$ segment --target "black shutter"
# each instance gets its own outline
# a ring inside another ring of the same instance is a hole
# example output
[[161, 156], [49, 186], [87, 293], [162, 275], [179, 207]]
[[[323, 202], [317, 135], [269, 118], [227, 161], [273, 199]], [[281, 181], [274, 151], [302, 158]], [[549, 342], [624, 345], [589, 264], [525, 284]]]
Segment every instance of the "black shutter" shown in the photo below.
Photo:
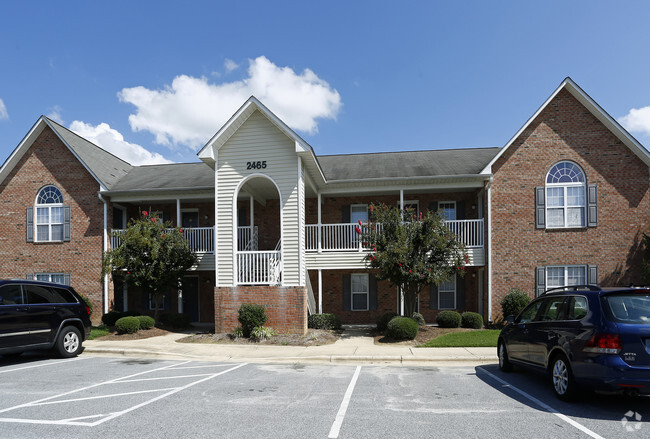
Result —
[[28, 207], [26, 213], [26, 241], [29, 242], [34, 242], [34, 222], [33, 224], [34, 208], [32, 207]]
[[535, 282], [536, 290], [536, 296], [540, 296], [541, 295], [545, 292], [546, 288], [545, 281], [546, 281], [545, 276], [545, 267], [537, 267], [536, 270]]
[[536, 228], [541, 229], [545, 228], [545, 187], [535, 187], [535, 216]]
[[67, 242], [71, 240], [71, 228], [70, 224], [71, 218], [71, 210], [70, 206], [64, 206], [64, 217], [63, 238], [63, 242]]
[[436, 212], [438, 209], [438, 202], [436, 201], [429, 203], [429, 211], [434, 212]]
[[346, 205], [342, 206], [342, 223], [346, 224], [349, 223], [350, 223], [351, 215], [350, 208], [352, 207], [349, 205]]
[[466, 219], [465, 205], [465, 201], [457, 201], [456, 204], [456, 219], [458, 220], [462, 220]]
[[587, 282], [591, 285], [598, 285], [598, 269], [596, 265], [588, 265]]
[[588, 205], [587, 214], [587, 227], [597, 227], [597, 186], [594, 184], [588, 186], [587, 207]]
[[438, 309], [438, 286], [435, 284], [431, 284], [430, 287], [429, 308], [434, 310]]
[[465, 279], [458, 276], [456, 276], [456, 309], [461, 310], [465, 310]]
[[377, 310], [378, 302], [377, 286], [377, 282], [376, 278], [374, 274], [369, 274], [369, 310]]
[[342, 279], [343, 284], [342, 286], [343, 298], [342, 296], [343, 304], [343, 311], [351, 311], [351, 274], [343, 274]]

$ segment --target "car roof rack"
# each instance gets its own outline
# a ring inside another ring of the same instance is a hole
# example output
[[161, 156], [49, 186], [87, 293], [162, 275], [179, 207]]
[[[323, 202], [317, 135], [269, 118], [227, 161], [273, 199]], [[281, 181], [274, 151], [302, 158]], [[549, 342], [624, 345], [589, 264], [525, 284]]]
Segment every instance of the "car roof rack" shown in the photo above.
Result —
[[585, 284], [583, 285], [571, 285], [559, 287], [555, 287], [547, 290], [542, 294], [546, 294], [556, 292], [563, 292], [572, 291], [587, 290], [602, 291], [602, 288], [596, 285], [590, 284]]

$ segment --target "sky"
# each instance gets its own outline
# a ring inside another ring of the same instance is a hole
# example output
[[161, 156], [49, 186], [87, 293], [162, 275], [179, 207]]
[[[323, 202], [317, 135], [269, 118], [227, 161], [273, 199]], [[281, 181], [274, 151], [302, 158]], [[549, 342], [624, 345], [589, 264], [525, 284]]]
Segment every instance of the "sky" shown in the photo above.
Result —
[[251, 94], [255, 96], [313, 147], [317, 155], [455, 148], [504, 146], [565, 78], [569, 76], [646, 147], [650, 147], [650, 2], [644, 1], [408, 1], [256, 1], [236, 2], [206, 1], [50, 1], [0, 2], [0, 163], [8, 157], [42, 114], [47, 116], [134, 165], [173, 162], [197, 162], [196, 154]]

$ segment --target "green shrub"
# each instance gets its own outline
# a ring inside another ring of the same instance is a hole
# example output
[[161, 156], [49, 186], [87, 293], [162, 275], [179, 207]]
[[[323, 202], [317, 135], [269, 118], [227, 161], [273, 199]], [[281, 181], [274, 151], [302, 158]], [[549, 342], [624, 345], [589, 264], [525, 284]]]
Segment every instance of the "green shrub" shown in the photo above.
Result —
[[461, 323], [461, 316], [458, 312], [454, 311], [442, 311], [436, 316], [436, 321], [440, 327], [447, 328], [456, 328], [460, 327]]
[[507, 318], [510, 314], [516, 317], [531, 301], [529, 294], [518, 288], [513, 288], [500, 302], [502, 309], [502, 313], [503, 319]]
[[268, 327], [259, 326], [252, 329], [250, 333], [250, 339], [254, 341], [262, 341], [270, 338], [276, 335], [276, 332], [272, 328]]
[[422, 314], [415, 312], [414, 312], [412, 316], [413, 320], [417, 321], [416, 322], [419, 326], [423, 326], [426, 325], [426, 324], [425, 320]]
[[462, 321], [461, 325], [464, 328], [481, 329], [483, 326], [483, 319], [481, 315], [477, 313], [471, 312], [464, 312], [461, 317]]
[[115, 328], [119, 334], [131, 334], [137, 332], [140, 328], [140, 323], [137, 317], [128, 316], [127, 317], [123, 317], [117, 320], [115, 324]]
[[111, 326], [115, 326], [117, 320], [125, 316], [124, 315], [123, 313], [118, 311], [109, 311], [109, 312], [103, 315], [101, 319], [103, 324], [110, 327]]
[[146, 330], [150, 329], [154, 327], [155, 322], [153, 318], [149, 316], [135, 316], [138, 320], [140, 324], [140, 329]]
[[397, 340], [413, 340], [417, 336], [418, 330], [418, 323], [412, 318], [398, 316], [390, 320], [387, 326], [387, 335], [390, 339]]
[[320, 314], [313, 314], [309, 315], [308, 320], [308, 328], [316, 329], [320, 329], [337, 330], [341, 329], [341, 319], [337, 315], [329, 313], [324, 313]]
[[191, 327], [190, 320], [190, 316], [186, 314], [172, 313], [167, 313], [159, 315], [159, 322], [164, 326], [174, 329], [185, 329]]
[[397, 316], [397, 314], [393, 312], [388, 312], [379, 317], [376, 322], [377, 326], [377, 330], [380, 332], [385, 332], [387, 329], [388, 324], [393, 318]]
[[231, 337], [234, 339], [242, 338], [243, 336], [243, 331], [240, 325], [233, 330]]
[[88, 305], [89, 311], [89, 315], [92, 315], [93, 311], [93, 305], [89, 298], [84, 295], [85, 294], [79, 293], [78, 293], [81, 298], [84, 302], [87, 307]]
[[253, 304], [242, 304], [239, 309], [238, 314], [238, 319], [242, 327], [244, 337], [250, 337], [251, 332], [254, 328], [262, 326], [266, 323], [267, 319], [264, 306]]

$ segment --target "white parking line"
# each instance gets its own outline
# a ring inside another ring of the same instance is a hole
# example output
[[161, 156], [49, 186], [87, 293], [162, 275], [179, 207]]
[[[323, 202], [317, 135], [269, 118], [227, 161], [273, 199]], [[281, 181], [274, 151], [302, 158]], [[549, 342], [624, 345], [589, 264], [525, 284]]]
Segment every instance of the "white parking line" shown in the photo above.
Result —
[[355, 386], [361, 370], [361, 366], [357, 366], [356, 370], [344, 396], [344, 397], [334, 422], [330, 430], [328, 437], [330, 439], [334, 439], [338, 438], [341, 427]]
[[173, 388], [167, 388], [147, 390], [128, 392], [126, 392], [115, 394], [100, 395], [96, 396], [79, 398], [62, 400], [50, 401], [32, 404], [29, 406], [38, 406], [58, 404], [73, 402], [92, 400], [109, 398], [123, 396], [129, 396], [139, 394], [150, 393], [154, 393], [172, 390], [178, 389], [175, 387]]
[[554, 408], [502, 379], [484, 369], [477, 369], [499, 382], [533, 402], [546, 411], [558, 417], [569, 424], [595, 439], [604, 439], [604, 438], [586, 427], [563, 414]]
[[70, 362], [74, 361], [85, 360], [91, 357], [76, 357], [74, 358], [56, 361], [52, 361], [45, 363], [40, 363], [35, 365], [25, 366], [17, 368], [6, 370], [0, 370], [0, 374], [5, 373], [24, 370], [34, 368], [47, 366]]

